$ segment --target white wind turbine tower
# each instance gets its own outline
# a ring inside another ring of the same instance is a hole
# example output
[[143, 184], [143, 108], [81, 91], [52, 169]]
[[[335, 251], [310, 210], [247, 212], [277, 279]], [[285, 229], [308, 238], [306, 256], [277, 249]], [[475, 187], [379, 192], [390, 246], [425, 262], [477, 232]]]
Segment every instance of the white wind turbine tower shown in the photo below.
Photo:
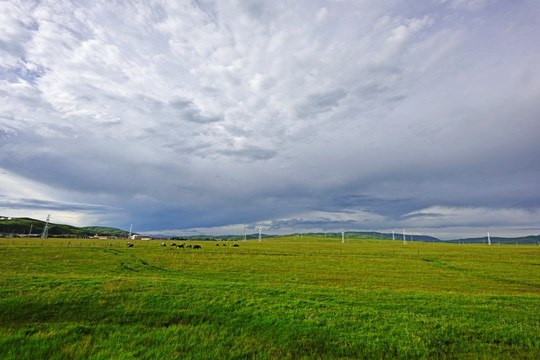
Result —
[[346, 233], [342, 232], [341, 231], [342, 239], [342, 243], [346, 243], [345, 242], [344, 234]]
[[488, 245], [491, 245], [490, 235], [488, 231], [487, 234]]
[[259, 237], [258, 241], [261, 242], [262, 238], [262, 227], [259, 227]]
[[392, 238], [393, 242], [395, 239], [395, 233], [396, 232], [392, 231]]
[[406, 242], [406, 238], [404, 228], [403, 231], [403, 244], [406, 245], [407, 243]]
[[46, 221], [41, 237], [43, 239], [47, 239], [48, 237], [48, 228], [50, 217], [50, 213], [47, 217]]

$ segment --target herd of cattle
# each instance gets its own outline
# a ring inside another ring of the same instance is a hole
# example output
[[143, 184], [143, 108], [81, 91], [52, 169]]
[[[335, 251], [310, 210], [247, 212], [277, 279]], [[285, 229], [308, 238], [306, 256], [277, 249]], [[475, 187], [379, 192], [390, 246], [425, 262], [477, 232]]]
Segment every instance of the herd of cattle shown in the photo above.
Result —
[[[170, 245], [171, 247], [182, 248], [186, 248], [201, 249], [201, 246], [199, 245], [193, 245], [193, 246], [190, 244], [186, 245], [185, 243], [178, 244], [172, 243]], [[162, 247], [166, 247], [167, 245], [166, 243], [162, 243], [160, 244]]]
[[[185, 243], [175, 244], [177, 243], [172, 243], [168, 246], [179, 248], [184, 248], [201, 249], [201, 246], [199, 245], [192, 245], [190, 244], [186, 245]], [[129, 242], [127, 242], [127, 247], [133, 247], [134, 245], [133, 243]], [[160, 246], [165, 247], [167, 247], [167, 244], [162, 242], [160, 245]], [[237, 244], [232, 244], [231, 247], [239, 247], [239, 245]], [[220, 244], [216, 244], [216, 246], [220, 246]], [[221, 245], [224, 246], [226, 246], [226, 244]]]

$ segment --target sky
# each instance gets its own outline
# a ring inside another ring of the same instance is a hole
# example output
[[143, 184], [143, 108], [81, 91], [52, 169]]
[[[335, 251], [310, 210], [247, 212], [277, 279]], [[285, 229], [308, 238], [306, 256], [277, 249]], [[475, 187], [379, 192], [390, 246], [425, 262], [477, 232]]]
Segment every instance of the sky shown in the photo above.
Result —
[[540, 4], [535, 0], [345, 0], [263, 1], [259, 0], [125, 1], [32, 1], [0, 0], [0, 215], [33, 218], [78, 226], [111, 226], [147, 234], [181, 235], [258, 233], [281, 234], [320, 231], [392, 231], [435, 236], [444, 239], [484, 236], [519, 236], [540, 233]]

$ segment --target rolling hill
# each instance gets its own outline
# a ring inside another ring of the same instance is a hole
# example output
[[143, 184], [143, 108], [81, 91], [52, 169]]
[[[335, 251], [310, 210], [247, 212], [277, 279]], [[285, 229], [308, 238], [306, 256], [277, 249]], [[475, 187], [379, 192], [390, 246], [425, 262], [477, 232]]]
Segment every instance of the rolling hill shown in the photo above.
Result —
[[[528, 235], [530, 236], [515, 237], [511, 238], [503, 237], [491, 237], [491, 244], [494, 245], [500, 244], [503, 245], [535, 245], [540, 244], [540, 235]], [[445, 242], [451, 243], [474, 244], [488, 244], [487, 237], [479, 237], [475, 238], [469, 238], [450, 240]]]
[[[129, 232], [120, 229], [109, 227], [92, 226], [84, 227], [79, 227], [63, 224], [48, 223], [48, 233], [49, 237], [85, 237], [97, 235], [110, 236], [128, 236]], [[20, 218], [11, 218], [3, 216], [0, 216], [0, 234], [19, 236], [28, 236], [35, 237], [41, 235], [45, 226], [45, 222], [43, 221], [24, 217]]]

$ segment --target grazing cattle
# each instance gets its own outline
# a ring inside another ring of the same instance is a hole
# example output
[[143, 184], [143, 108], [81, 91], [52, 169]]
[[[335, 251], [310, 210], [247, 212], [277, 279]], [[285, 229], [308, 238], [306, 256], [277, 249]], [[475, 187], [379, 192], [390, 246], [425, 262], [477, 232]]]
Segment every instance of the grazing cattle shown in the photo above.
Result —
[[218, 244], [216, 244], [216, 246], [221, 246]]
[[184, 248], [185, 244], [183, 243], [179, 244], [178, 243], [177, 248]]
[[223, 246], [226, 246], [226, 244], [223, 244]]
[[188, 248], [192, 248], [192, 245], [187, 245], [184, 247]]
[[128, 241], [127, 246], [128, 247], [133, 247], [134, 244], [133, 243], [129, 243]]
[[231, 246], [235, 247], [239, 247], [239, 245], [237, 244], [235, 244]]
[[177, 246], [175, 245], [177, 244], [173, 243], [169, 246]]
[[164, 243], [161, 243], [160, 246], [164, 247], [168, 246]]
[[201, 249], [201, 246], [199, 245], [195, 245], [194, 244], [193, 249]]

